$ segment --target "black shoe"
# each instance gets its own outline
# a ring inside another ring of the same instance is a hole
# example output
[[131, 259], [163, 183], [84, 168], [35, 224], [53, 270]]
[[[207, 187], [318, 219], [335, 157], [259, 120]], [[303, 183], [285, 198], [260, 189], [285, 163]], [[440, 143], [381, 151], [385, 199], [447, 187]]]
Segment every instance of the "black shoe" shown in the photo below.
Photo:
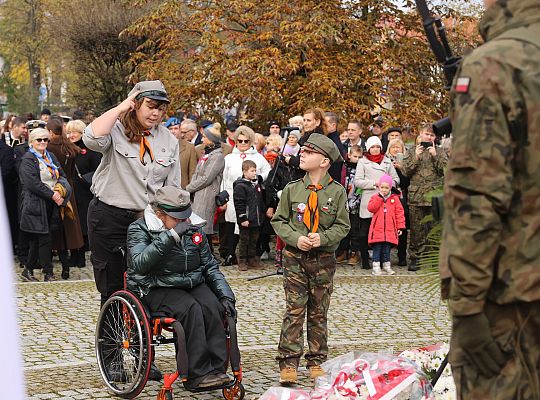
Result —
[[56, 277], [55, 277], [54, 273], [50, 272], [48, 273], [44, 273], [44, 282], [47, 282], [56, 281]]
[[66, 280], [69, 279], [70, 275], [69, 267], [63, 267], [62, 270], [61, 275], [62, 279]]
[[223, 385], [228, 384], [231, 380], [229, 376], [227, 374], [223, 373], [219, 373], [215, 375], [217, 376], [216, 377], [221, 380], [221, 384]]
[[416, 272], [417, 271], [421, 269], [417, 266], [417, 265], [415, 260], [411, 260], [408, 267], [408, 271]]
[[362, 269], [366, 269], [367, 270], [371, 269], [370, 264], [369, 266], [369, 262], [362, 262]]
[[235, 255], [228, 255], [225, 259], [222, 264], [222, 266], [230, 266], [238, 264], [237, 259]]
[[161, 381], [163, 377], [162, 373], [161, 372], [155, 364], [155, 363], [152, 362], [151, 365], [148, 380], [155, 381]]
[[33, 274], [33, 270], [29, 270], [28, 268], [24, 268], [23, 272], [21, 274], [22, 279], [28, 282], [37, 282], [38, 280]]
[[399, 259], [398, 264], [398, 266], [407, 266], [407, 262], [406, 259]]
[[108, 377], [111, 382], [121, 382], [123, 383], [127, 382], [127, 374], [125, 370], [122, 365], [116, 362], [111, 362], [107, 369], [108, 371]]

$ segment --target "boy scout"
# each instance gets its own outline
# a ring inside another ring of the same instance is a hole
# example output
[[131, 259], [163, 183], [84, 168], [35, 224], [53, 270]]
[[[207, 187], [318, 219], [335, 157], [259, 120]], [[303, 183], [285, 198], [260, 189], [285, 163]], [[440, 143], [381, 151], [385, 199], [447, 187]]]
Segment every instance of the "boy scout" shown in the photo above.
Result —
[[333, 180], [328, 173], [329, 166], [335, 161], [342, 160], [339, 151], [333, 142], [324, 135], [314, 134], [309, 138], [301, 149], [300, 168], [307, 172], [304, 178], [291, 182], [284, 188], [276, 213], [271, 222], [276, 233], [286, 244], [284, 255], [284, 284], [286, 299], [286, 309], [283, 321], [277, 359], [280, 367], [280, 384], [293, 384], [297, 382], [297, 369], [303, 350], [303, 326], [307, 308], [308, 350], [305, 356], [312, 379], [324, 374], [319, 365], [326, 360], [328, 351], [327, 340], [327, 313], [333, 286], [333, 279], [336, 261], [334, 253], [340, 242], [347, 234], [350, 228], [349, 219], [346, 207], [347, 196], [344, 188]]

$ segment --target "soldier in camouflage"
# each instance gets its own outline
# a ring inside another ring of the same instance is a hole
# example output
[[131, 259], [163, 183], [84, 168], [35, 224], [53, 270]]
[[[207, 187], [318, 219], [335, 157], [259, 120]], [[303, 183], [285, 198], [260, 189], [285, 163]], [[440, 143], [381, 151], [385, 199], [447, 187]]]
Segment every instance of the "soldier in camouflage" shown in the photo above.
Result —
[[429, 192], [443, 185], [444, 172], [447, 162], [446, 153], [434, 144], [435, 136], [431, 124], [422, 124], [419, 134], [421, 141], [418, 145], [409, 149], [404, 158], [401, 172], [410, 179], [410, 185], [408, 189], [408, 197], [410, 228], [409, 255], [408, 271], [418, 271], [417, 261], [425, 248], [427, 236], [434, 224], [421, 222], [426, 216], [431, 215], [431, 202], [425, 197]]
[[449, 356], [459, 399], [540, 400], [540, 103], [540, 0], [485, 0], [486, 10], [480, 25], [481, 34], [487, 42], [464, 59], [453, 85], [451, 117], [454, 125], [452, 152], [445, 181], [445, 216], [441, 257], [441, 276], [443, 280], [443, 296], [448, 298], [452, 319], [452, 336]]
[[284, 286], [286, 298], [286, 311], [283, 320], [277, 358], [280, 369], [280, 384], [293, 384], [297, 382], [297, 368], [303, 352], [303, 327], [307, 312], [307, 338], [309, 350], [305, 356], [311, 377], [315, 378], [324, 374], [319, 365], [326, 360], [328, 351], [327, 340], [327, 316], [333, 284], [336, 262], [334, 253], [340, 242], [347, 234], [350, 228], [348, 213], [346, 209], [347, 194], [342, 186], [330, 177], [328, 170], [333, 161], [342, 159], [340, 153], [333, 141], [323, 135], [313, 133], [302, 148], [300, 158], [300, 167], [307, 172], [304, 178], [290, 183], [284, 189], [275, 214], [271, 222], [277, 235], [286, 243], [284, 254]]

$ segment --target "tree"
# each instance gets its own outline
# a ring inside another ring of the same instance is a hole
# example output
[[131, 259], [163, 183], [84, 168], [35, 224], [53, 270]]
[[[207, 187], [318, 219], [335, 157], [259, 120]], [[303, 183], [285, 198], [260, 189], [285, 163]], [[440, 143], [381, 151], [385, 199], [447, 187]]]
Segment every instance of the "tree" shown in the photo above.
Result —
[[[189, 110], [200, 109], [207, 114], [239, 103], [245, 119], [255, 119], [263, 125], [264, 121], [294, 115], [313, 105], [336, 111], [349, 118], [356, 117], [369, 121], [373, 111], [380, 111], [390, 120], [414, 123], [443, 115], [447, 106], [442, 88], [444, 83], [423, 35], [421, 23], [417, 15], [386, 0], [369, 0], [342, 2], [331, 0], [241, 0], [195, 1], [164, 0], [125, 32], [144, 41], [130, 60], [135, 66], [134, 78], [161, 78], [174, 99], [174, 107]], [[138, 4], [148, 4], [143, 0]]]

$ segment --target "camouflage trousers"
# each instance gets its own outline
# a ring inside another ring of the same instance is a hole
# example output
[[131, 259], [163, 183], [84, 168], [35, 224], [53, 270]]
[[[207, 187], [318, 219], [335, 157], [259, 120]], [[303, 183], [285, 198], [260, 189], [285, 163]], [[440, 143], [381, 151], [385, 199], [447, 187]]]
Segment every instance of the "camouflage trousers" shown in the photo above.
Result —
[[303, 252], [286, 248], [284, 252], [284, 287], [286, 299], [286, 310], [283, 320], [277, 358], [280, 369], [287, 367], [297, 368], [303, 352], [304, 343], [303, 330], [304, 322], [307, 313], [307, 336], [308, 350], [305, 355], [308, 367], [321, 364], [326, 360], [328, 352], [327, 337], [328, 339], [327, 316], [331, 294], [333, 290], [333, 280], [336, 264], [334, 253], [316, 252], [317, 251]]
[[422, 223], [422, 221], [427, 215], [431, 215], [431, 206], [418, 206], [410, 205], [409, 208], [410, 228], [409, 251], [409, 259], [412, 261], [417, 261], [422, 253], [425, 251], [425, 246], [427, 237], [434, 223]]
[[502, 350], [511, 356], [497, 377], [488, 378], [484, 376], [468, 362], [466, 354], [456, 343], [456, 338], [452, 337], [449, 359], [452, 367], [452, 372], [456, 386], [458, 400], [540, 400], [540, 301], [529, 303], [517, 303], [505, 305], [486, 303], [485, 312], [490, 322], [492, 335]]

